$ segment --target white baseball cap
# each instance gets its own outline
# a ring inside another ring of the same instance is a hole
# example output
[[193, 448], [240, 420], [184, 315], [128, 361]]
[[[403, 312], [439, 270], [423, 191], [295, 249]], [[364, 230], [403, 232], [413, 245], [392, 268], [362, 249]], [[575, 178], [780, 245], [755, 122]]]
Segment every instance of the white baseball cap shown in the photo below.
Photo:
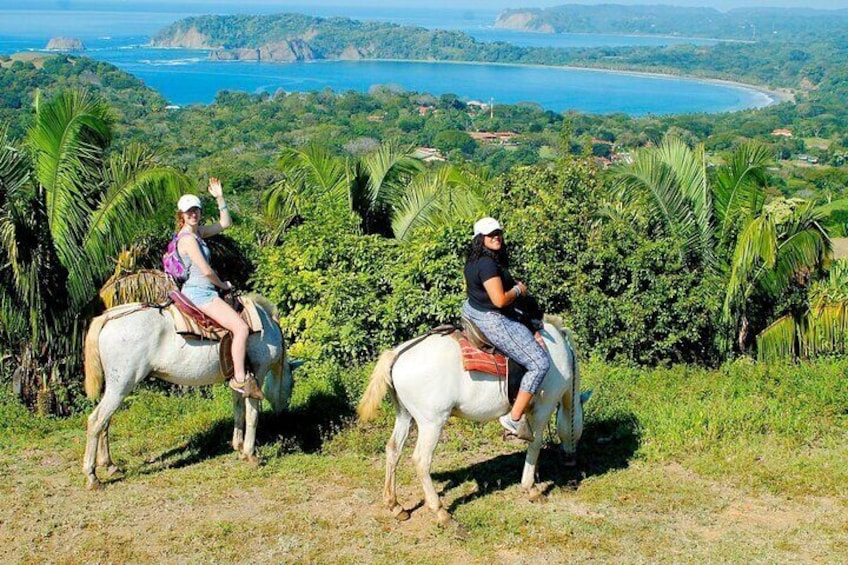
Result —
[[481, 235], [488, 235], [495, 231], [502, 230], [500, 223], [495, 219], [491, 217], [484, 217], [475, 222], [474, 227], [474, 236]]
[[201, 202], [199, 197], [195, 195], [191, 194], [184, 194], [178, 201], [178, 209], [182, 212], [186, 212], [192, 208], [197, 207], [201, 207]]

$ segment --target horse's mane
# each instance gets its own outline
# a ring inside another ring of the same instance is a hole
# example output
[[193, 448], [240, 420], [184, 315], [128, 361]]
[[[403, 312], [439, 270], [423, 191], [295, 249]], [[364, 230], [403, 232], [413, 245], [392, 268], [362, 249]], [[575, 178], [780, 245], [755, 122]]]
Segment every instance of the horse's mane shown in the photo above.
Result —
[[556, 329], [562, 333], [566, 330], [562, 317], [555, 315], [546, 313], [544, 316], [544, 321], [550, 323], [556, 327]]
[[277, 323], [279, 323], [279, 311], [276, 305], [274, 305], [268, 298], [256, 293], [246, 293], [245, 296], [253, 301], [264, 310], [268, 313], [271, 318]]

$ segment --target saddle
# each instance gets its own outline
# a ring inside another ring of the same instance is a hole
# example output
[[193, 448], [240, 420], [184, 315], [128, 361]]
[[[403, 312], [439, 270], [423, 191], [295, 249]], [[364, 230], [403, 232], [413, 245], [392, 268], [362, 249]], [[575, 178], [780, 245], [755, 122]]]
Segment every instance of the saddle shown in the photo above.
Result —
[[[232, 378], [234, 371], [231, 348], [232, 334], [215, 321], [207, 316], [192, 303], [185, 295], [178, 291], [170, 291], [168, 297], [172, 303], [162, 309], [171, 315], [177, 333], [188, 339], [220, 341], [219, 354], [222, 371], [226, 378]], [[246, 297], [237, 297], [234, 308], [248, 326], [250, 333], [255, 333], [262, 330], [262, 322], [259, 316], [255, 302], [251, 299]]]
[[[471, 320], [462, 316], [463, 329], [461, 330], [449, 324], [435, 328], [430, 332], [452, 337], [460, 346], [463, 365], [463, 369], [467, 371], [475, 371], [493, 375], [506, 380], [507, 388], [507, 395], [511, 405], [514, 401], [518, 392], [521, 380], [527, 369], [497, 350]], [[544, 342], [537, 331], [535, 335], [537, 341], [545, 348]]]

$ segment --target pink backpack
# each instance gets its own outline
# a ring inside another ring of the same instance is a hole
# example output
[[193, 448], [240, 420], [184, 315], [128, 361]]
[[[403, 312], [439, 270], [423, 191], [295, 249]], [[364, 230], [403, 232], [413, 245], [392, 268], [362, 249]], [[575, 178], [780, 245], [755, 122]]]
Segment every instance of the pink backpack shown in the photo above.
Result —
[[193, 235], [186, 233], [175, 234], [169, 243], [163, 258], [163, 269], [169, 275], [181, 286], [188, 278], [188, 271], [179, 254], [177, 246], [179, 239], [184, 236]]

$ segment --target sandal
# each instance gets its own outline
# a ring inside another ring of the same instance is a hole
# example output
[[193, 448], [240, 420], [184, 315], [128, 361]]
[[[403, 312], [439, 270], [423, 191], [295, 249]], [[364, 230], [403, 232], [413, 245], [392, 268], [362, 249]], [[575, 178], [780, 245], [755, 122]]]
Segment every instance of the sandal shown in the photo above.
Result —
[[264, 396], [257, 382], [251, 374], [242, 382], [237, 382], [234, 378], [229, 380], [229, 387], [233, 390], [240, 393], [245, 397], [263, 400]]

